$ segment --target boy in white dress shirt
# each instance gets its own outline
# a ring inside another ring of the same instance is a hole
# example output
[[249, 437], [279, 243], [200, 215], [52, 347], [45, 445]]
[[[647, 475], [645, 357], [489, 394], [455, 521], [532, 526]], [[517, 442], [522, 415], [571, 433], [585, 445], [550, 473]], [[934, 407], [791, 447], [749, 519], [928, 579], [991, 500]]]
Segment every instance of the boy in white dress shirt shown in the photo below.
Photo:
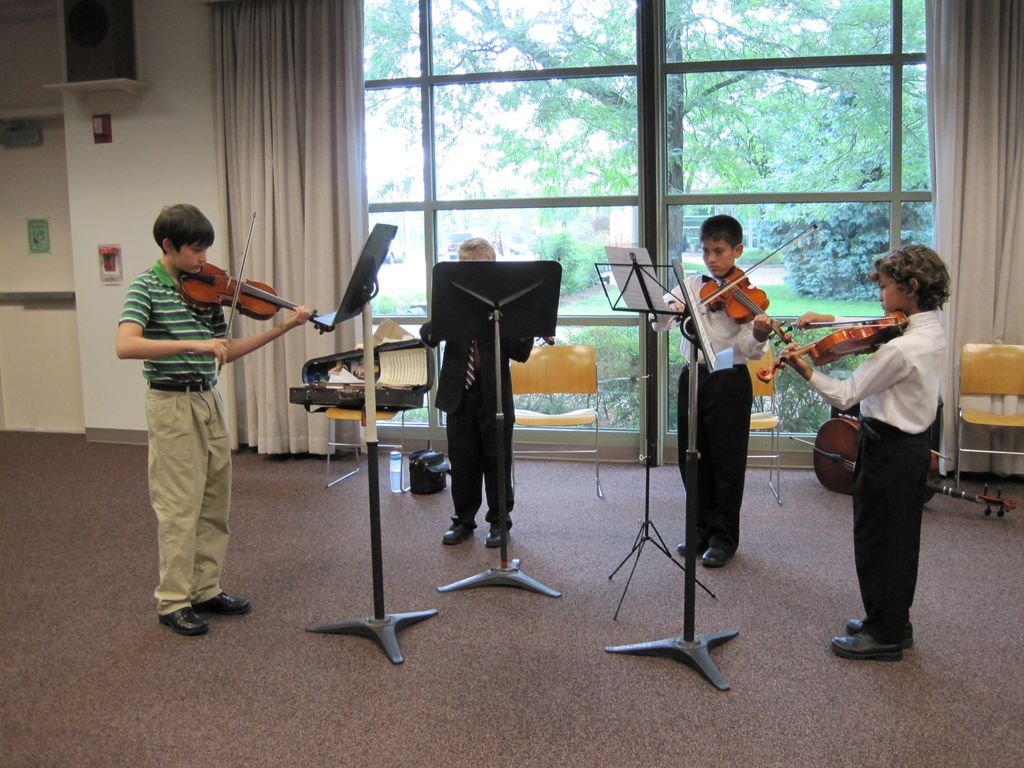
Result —
[[[884, 313], [903, 311], [910, 319], [905, 333], [881, 346], [859, 366], [848, 380], [837, 380], [814, 370], [800, 355], [785, 360], [830, 404], [842, 410], [860, 402], [861, 428], [853, 491], [855, 564], [866, 617], [848, 621], [845, 635], [832, 638], [831, 648], [838, 656], [854, 659], [901, 660], [903, 649], [912, 646], [912, 627], [909, 617], [917, 580], [922, 512], [930, 463], [929, 429], [935, 418], [946, 353], [945, 337], [939, 322], [939, 311], [949, 296], [949, 272], [935, 251], [920, 245], [908, 245], [877, 259], [868, 277], [879, 285], [879, 297]], [[799, 318], [796, 325], [833, 320], [832, 316], [808, 313]], [[798, 346], [790, 343], [785, 351], [793, 352]]]
[[[697, 435], [697, 491], [696, 551], [703, 553], [701, 561], [705, 567], [722, 567], [732, 558], [739, 544], [741, 507], [743, 498], [753, 388], [745, 362], [762, 357], [771, 328], [768, 316], [762, 313], [744, 322], [738, 322], [724, 311], [704, 307], [700, 311], [704, 328], [713, 347], [719, 351], [732, 350], [734, 366], [721, 371], [709, 372], [702, 358], [697, 361], [698, 382]], [[689, 277], [692, 295], [699, 295], [702, 283], [709, 280], [723, 285], [729, 281], [743, 249], [742, 225], [730, 215], [715, 215], [702, 222], [700, 233], [704, 263], [710, 275]], [[685, 462], [690, 415], [688, 407], [689, 377], [694, 361], [683, 368], [679, 378], [677, 432], [679, 443], [679, 468], [685, 485]], [[681, 311], [685, 308], [678, 288], [665, 299], [672, 310]], [[662, 314], [652, 327], [660, 331], [669, 330], [676, 319]], [[686, 541], [676, 547], [685, 556]], [[685, 355], [690, 346], [684, 341], [680, 344]]]

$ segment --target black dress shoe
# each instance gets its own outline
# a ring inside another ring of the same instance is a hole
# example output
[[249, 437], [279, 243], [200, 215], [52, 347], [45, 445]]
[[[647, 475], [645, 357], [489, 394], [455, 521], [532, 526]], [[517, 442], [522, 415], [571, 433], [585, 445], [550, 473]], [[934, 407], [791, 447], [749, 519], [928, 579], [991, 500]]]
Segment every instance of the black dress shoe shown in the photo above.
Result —
[[[678, 554], [682, 557], [686, 557], [686, 541], [677, 544], [676, 547]], [[704, 552], [708, 547], [708, 542], [704, 541], [698, 541], [697, 552]]]
[[243, 614], [248, 612], [251, 608], [251, 604], [249, 600], [245, 598], [240, 598], [231, 596], [222, 592], [215, 597], [205, 601], [193, 604], [194, 611], [201, 612], [224, 614]]
[[[904, 628], [904, 635], [900, 645], [904, 649], [910, 649], [913, 645], [913, 628], [911, 622], [908, 621]], [[863, 632], [863, 619], [850, 619], [846, 625], [846, 631], [848, 635], [856, 635]]]
[[862, 633], [856, 635], [835, 637], [831, 640], [830, 647], [835, 654], [844, 658], [858, 660], [900, 661], [903, 656], [901, 646], [897, 643], [889, 644], [880, 642], [869, 634]]
[[206, 621], [196, 614], [192, 607], [187, 606], [169, 614], [159, 615], [159, 623], [169, 627], [175, 632], [182, 635], [198, 635], [206, 633], [209, 627]]
[[490, 525], [488, 534], [485, 541], [485, 546], [489, 548], [496, 548], [501, 546], [501, 528], [499, 524], [494, 523]]
[[443, 534], [443, 543], [447, 545], [457, 545], [473, 535], [473, 528], [464, 523], [453, 523], [449, 529]]
[[704, 553], [702, 557], [702, 564], [706, 567], [714, 568], [723, 566], [733, 557], [733, 552], [717, 546], [710, 546]]

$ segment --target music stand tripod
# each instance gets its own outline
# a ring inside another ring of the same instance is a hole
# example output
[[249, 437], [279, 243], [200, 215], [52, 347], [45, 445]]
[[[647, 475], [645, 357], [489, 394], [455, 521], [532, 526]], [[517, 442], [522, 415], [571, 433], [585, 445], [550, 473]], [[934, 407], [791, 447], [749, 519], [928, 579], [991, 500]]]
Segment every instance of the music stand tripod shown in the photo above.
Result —
[[515, 587], [558, 598], [560, 593], [524, 573], [520, 568], [520, 559], [508, 560], [506, 469], [502, 391], [503, 369], [501, 340], [503, 335], [508, 338], [528, 338], [554, 336], [562, 266], [556, 262], [543, 262], [485, 263], [479, 262], [445, 263], [435, 265], [433, 276], [432, 330], [435, 338], [449, 340], [485, 339], [489, 324], [493, 328], [496, 423], [495, 437], [500, 531], [500, 565], [436, 589], [441, 592], [488, 586]]
[[[628, 307], [623, 311], [630, 311], [654, 317], [659, 314], [681, 315], [682, 313], [668, 311], [662, 300], [656, 305], [651, 292], [652, 282], [661, 290], [658, 296], [668, 292], [657, 280], [650, 258], [642, 251], [639, 257], [635, 249], [626, 254], [629, 260], [614, 264], [597, 264], [599, 273], [601, 265], [615, 267], [616, 277], [621, 280], [622, 289], [615, 300], [606, 292], [606, 296], [612, 309], [622, 309], [617, 305], [624, 299]], [[640, 527], [631, 549], [614, 570], [609, 574], [608, 579], [612, 579], [631, 557], [635, 557], [613, 617], [613, 621], [617, 619], [645, 545], [649, 541], [685, 574], [687, 568], [675, 559], [650, 516], [650, 469], [654, 457], [643, 455], [641, 459], [645, 467], [644, 519], [640, 521]], [[697, 580], [702, 589], [713, 598], [717, 598], [706, 585]], [[626, 266], [628, 274], [621, 268]], [[656, 537], [650, 535], [652, 530]]]
[[366, 431], [368, 494], [370, 521], [372, 582], [374, 611], [372, 616], [337, 623], [308, 626], [306, 632], [356, 635], [377, 641], [393, 664], [400, 664], [404, 661], [397, 638], [397, 633], [408, 626], [438, 614], [437, 609], [402, 613], [386, 613], [384, 607], [379, 488], [378, 445], [376, 423], [376, 393], [373, 379], [375, 367], [373, 345], [372, 311], [369, 301], [376, 293], [376, 275], [397, 229], [392, 225], [377, 224], [366, 244], [338, 310], [330, 319], [333, 325], [362, 311], [363, 361], [367, 378], [364, 405], [364, 424]]
[[[687, 545], [685, 557], [686, 575], [684, 586], [684, 626], [683, 635], [637, 644], [606, 647], [606, 652], [664, 657], [683, 662], [700, 672], [719, 690], [726, 690], [730, 688], [709, 654], [711, 648], [724, 643], [738, 635], [736, 629], [694, 635], [694, 619], [696, 547]], [[695, 542], [698, 503], [697, 468], [698, 455], [696, 447], [698, 374], [694, 369], [688, 379], [688, 406], [690, 415], [684, 469], [686, 481], [686, 502], [685, 541]], [[731, 350], [717, 357], [703, 329], [698, 298], [693, 295], [685, 280], [680, 262], [672, 264], [678, 278], [689, 317], [686, 321], [691, 331], [684, 334], [689, 342], [688, 360], [695, 361], [698, 343], [710, 370], [718, 370], [727, 361], [731, 362]]]

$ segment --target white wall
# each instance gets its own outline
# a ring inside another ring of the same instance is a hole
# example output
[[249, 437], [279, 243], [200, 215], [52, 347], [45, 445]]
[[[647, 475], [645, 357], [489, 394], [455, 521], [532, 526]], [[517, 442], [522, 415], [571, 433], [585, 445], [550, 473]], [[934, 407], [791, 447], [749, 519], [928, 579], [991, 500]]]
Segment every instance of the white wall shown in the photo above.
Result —
[[[208, 5], [177, 0], [146, 0], [135, 4], [138, 79], [148, 85], [138, 96], [118, 91], [53, 95], [38, 85], [0, 94], [0, 115], [8, 115], [23, 105], [4, 102], [11, 97], [33, 102], [41, 89], [40, 104], [55, 98], [62, 105], [67, 216], [71, 274], [76, 298], [77, 339], [80, 359], [78, 381], [63, 383], [81, 387], [82, 421], [76, 425], [74, 415], [65, 415], [63, 424], [46, 424], [47, 429], [85, 430], [90, 439], [117, 439], [145, 430], [141, 362], [118, 360], [113, 352], [116, 327], [127, 283], [154, 262], [160, 253], [151, 235], [153, 222], [162, 205], [191, 201], [205, 211], [219, 233], [226, 231], [220, 206], [214, 124], [212, 13]], [[4, 313], [4, 331], [0, 338], [0, 394], [5, 402], [5, 428], [38, 428], [33, 424], [12, 418], [12, 413], [48, 407], [49, 394], [27, 407], [20, 399], [33, 396], [32, 371], [47, 370], [47, 359], [71, 353], [45, 343], [46, 324], [30, 335], [29, 310], [16, 309], [17, 318]], [[114, 242], [122, 247], [124, 283], [112, 286], [100, 282], [97, 245]], [[49, 82], [61, 81], [60, 45], [55, 43], [45, 55], [46, 65], [10, 61], [18, 77], [38, 81], [40, 68]], [[32, 289], [69, 290], [67, 260], [55, 253], [54, 269], [43, 277], [26, 275], [25, 281], [39, 279]], [[0, 243], [24, 242], [24, 213], [0, 219]], [[113, 143], [93, 143], [92, 115], [111, 114]], [[28, 36], [39, 31], [38, 21], [9, 23], [0, 38]], [[10, 334], [25, 340], [32, 348], [10, 365]], [[12, 195], [5, 157], [0, 162], [3, 195]], [[211, 248], [211, 261], [222, 264], [223, 237]], [[21, 179], [25, 195], [45, 182]], [[0, 52], [0, 63], [8, 80], [7, 55]], [[20, 398], [16, 410], [6, 403], [12, 397]], [[56, 14], [45, 22], [60, 27]], [[15, 290], [5, 280], [0, 292]], [[2, 251], [5, 262], [17, 252]]]
[[[75, 289], [68, 208], [65, 143], [60, 94], [42, 87], [60, 79], [59, 32], [55, 10], [23, 21], [0, 24], [0, 71], [4, 72], [0, 100], [0, 120], [34, 119], [42, 130], [42, 143], [38, 145], [0, 148], [0, 294], [72, 293]], [[23, 301], [0, 301], [0, 428], [81, 433], [84, 426], [76, 309], [73, 300], [43, 301], [31, 299]], [[51, 253], [29, 255], [26, 220], [30, 219], [48, 219]]]
[[[213, 56], [211, 10], [203, 5], [163, 0], [136, 4], [138, 79], [150, 85], [137, 96], [118, 92], [63, 96], [73, 252], [78, 309], [86, 429], [145, 429], [141, 362], [118, 361], [114, 353], [114, 337], [127, 282], [154, 262], [160, 253], [152, 237], [152, 224], [162, 205], [191, 201], [207, 213], [217, 230], [225, 231], [219, 205], [213, 114]], [[97, 246], [102, 243], [121, 244], [126, 285], [106, 286], [99, 283]], [[111, 113], [113, 143], [93, 144], [92, 114]], [[210, 258], [217, 264], [216, 244]]]

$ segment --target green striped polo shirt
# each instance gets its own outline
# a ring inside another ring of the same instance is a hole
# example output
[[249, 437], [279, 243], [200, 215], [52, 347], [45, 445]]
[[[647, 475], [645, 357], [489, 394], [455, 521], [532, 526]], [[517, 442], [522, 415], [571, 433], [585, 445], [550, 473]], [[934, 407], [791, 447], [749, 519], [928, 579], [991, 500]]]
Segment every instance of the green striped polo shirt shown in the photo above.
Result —
[[[227, 329], [223, 311], [219, 306], [197, 309], [186, 303], [159, 259], [153, 267], [140, 275], [131, 283], [125, 299], [119, 323], [133, 322], [143, 326], [143, 338], [161, 340], [192, 340], [225, 337]], [[217, 359], [211, 355], [185, 353], [152, 360], [144, 360], [143, 371], [146, 381], [181, 383], [201, 380], [216, 381]]]

